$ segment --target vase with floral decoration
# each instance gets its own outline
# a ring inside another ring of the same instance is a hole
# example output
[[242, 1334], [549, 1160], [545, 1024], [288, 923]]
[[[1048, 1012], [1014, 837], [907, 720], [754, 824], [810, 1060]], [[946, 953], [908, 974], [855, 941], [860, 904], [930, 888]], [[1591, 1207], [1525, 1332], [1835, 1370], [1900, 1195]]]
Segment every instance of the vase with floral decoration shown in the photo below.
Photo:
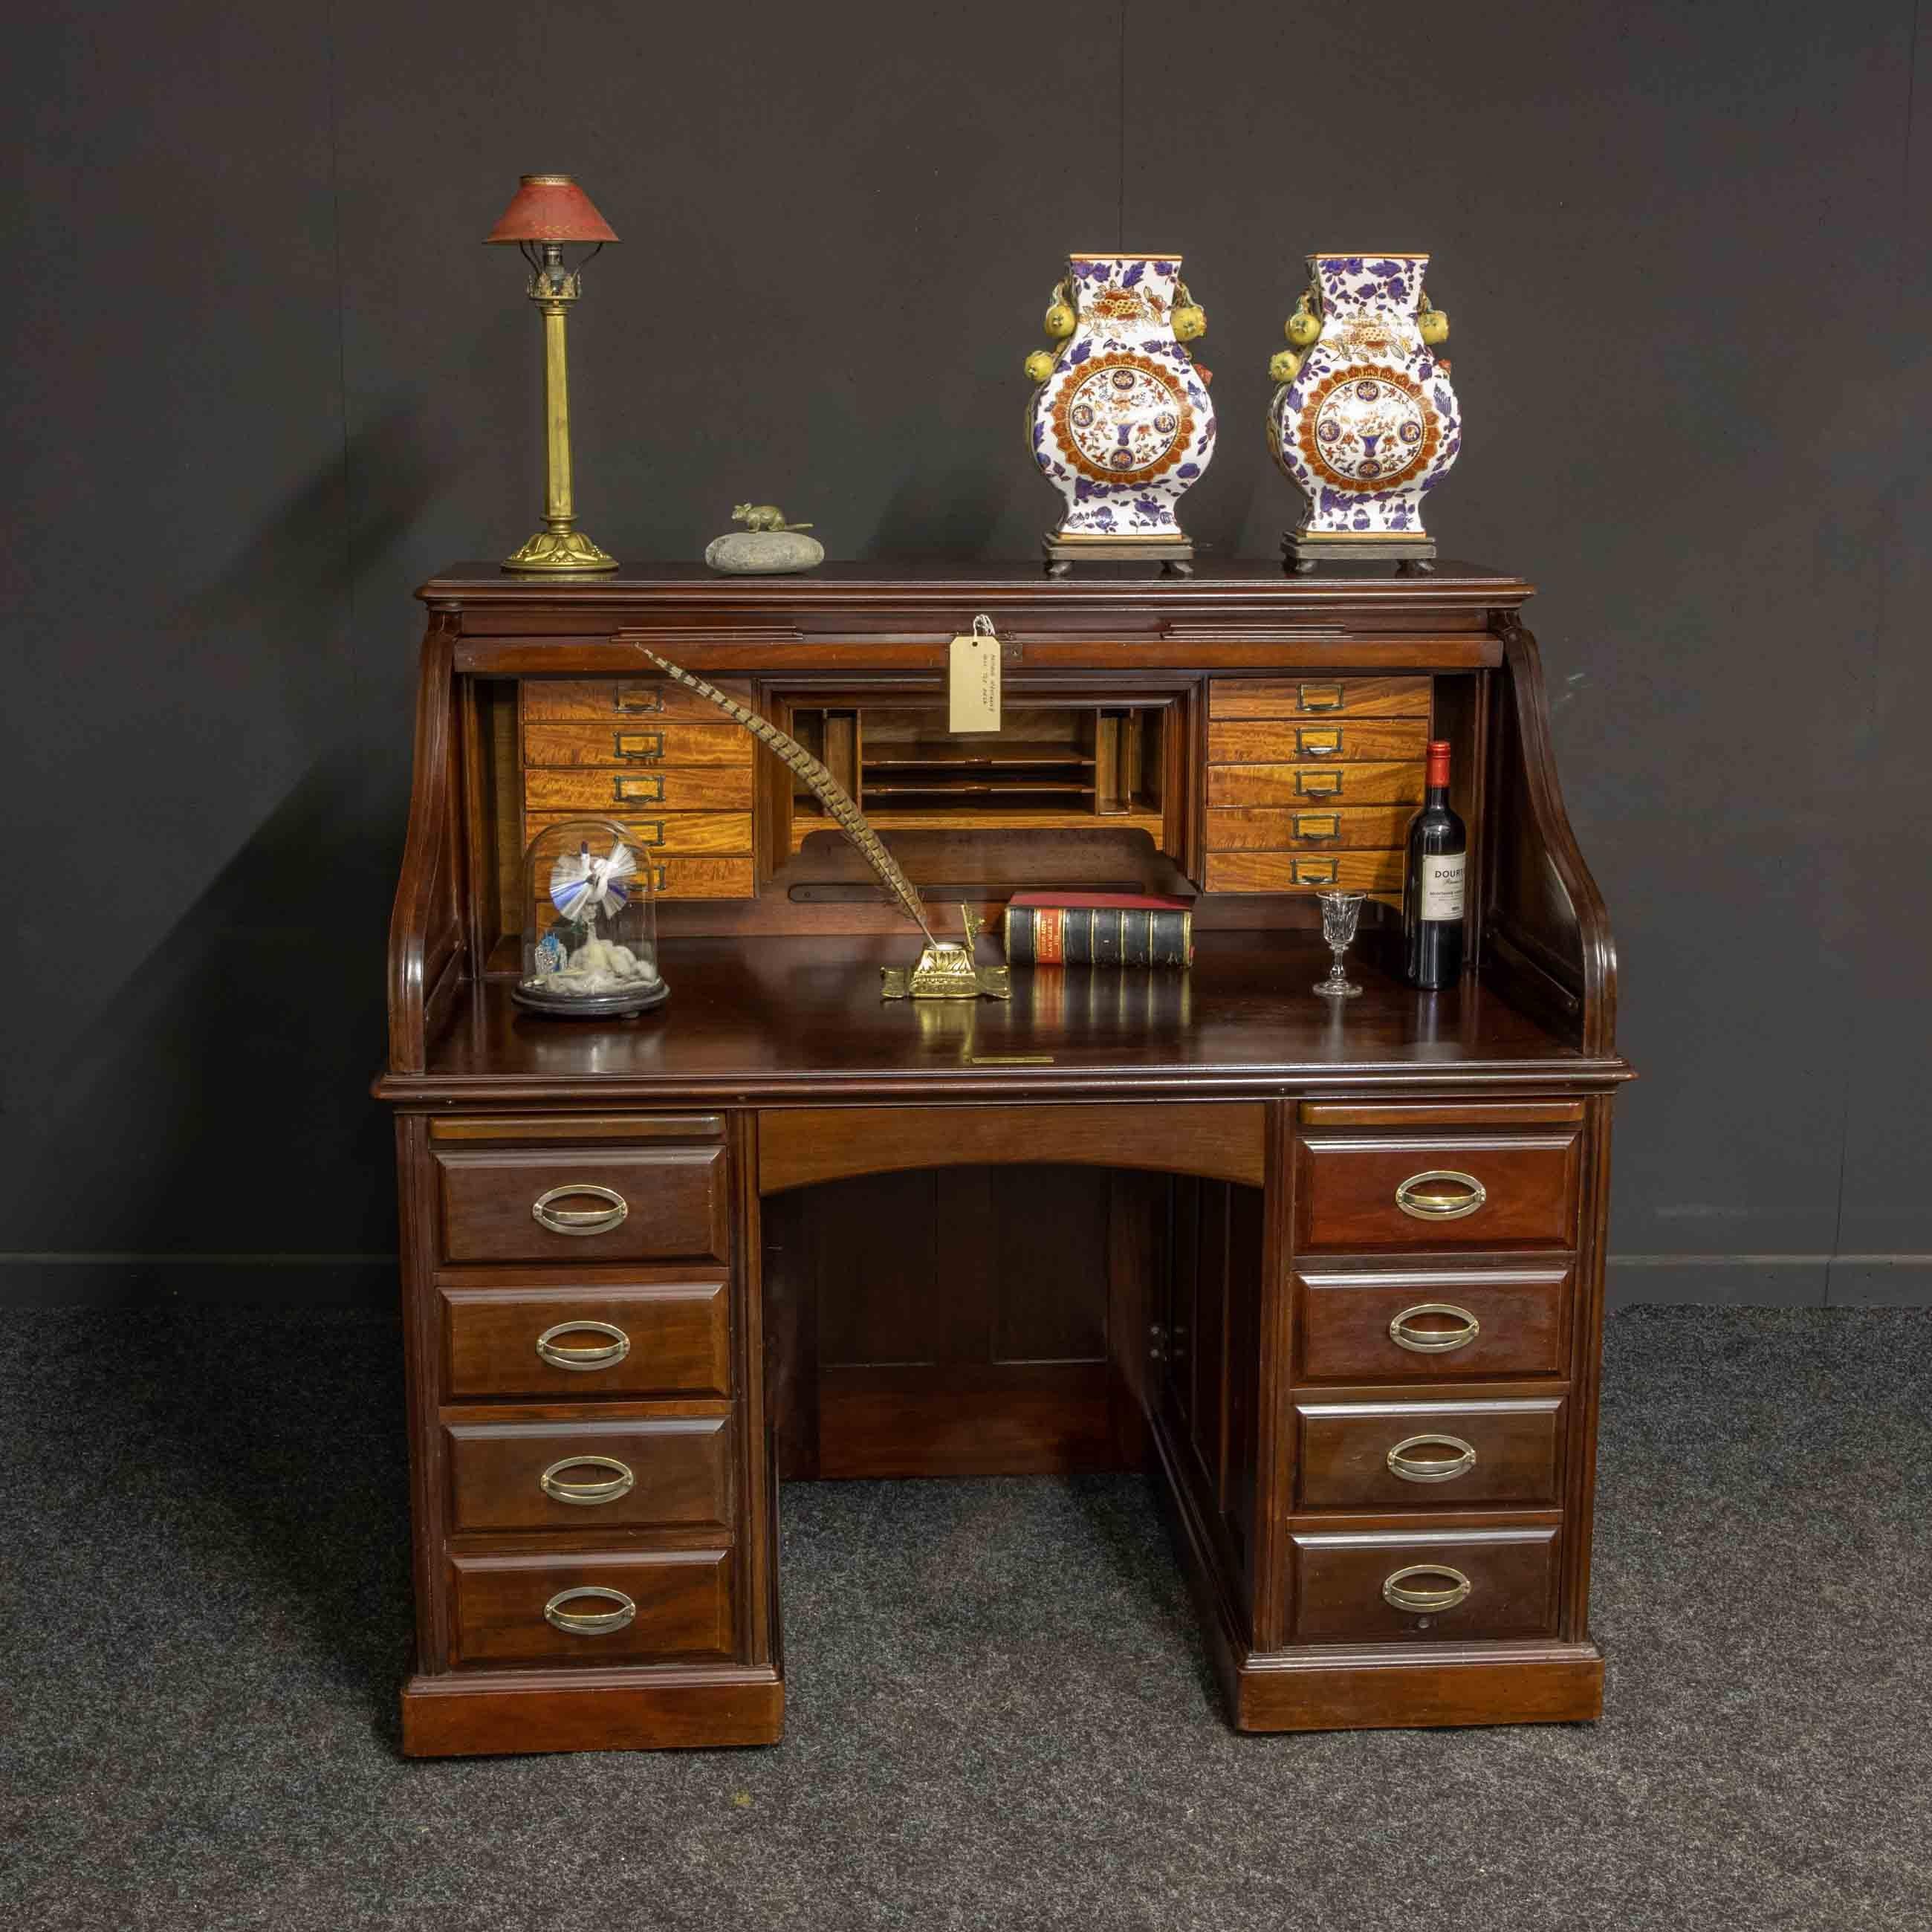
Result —
[[1277, 386], [1270, 406], [1268, 437], [1276, 463], [1306, 499], [1305, 514], [1283, 538], [1284, 550], [1297, 572], [1307, 572], [1322, 560], [1381, 558], [1425, 570], [1436, 548], [1423, 526], [1423, 498], [1453, 465], [1460, 449], [1460, 410], [1439, 346], [1448, 337], [1448, 317], [1429, 304], [1424, 292], [1426, 254], [1312, 254], [1310, 287], [1285, 327], [1289, 344], [1270, 364]]
[[1174, 514], [1179, 498], [1204, 472], [1212, 452], [1216, 428], [1204, 368], [1196, 367], [1189, 344], [1204, 333], [1205, 316], [1180, 279], [1180, 256], [1075, 254], [1047, 310], [1045, 327], [1054, 345], [1028, 358], [1027, 374], [1037, 385], [1028, 417], [1030, 448], [1040, 470], [1063, 495], [1064, 514], [1045, 542], [1051, 572], [1063, 575], [1075, 561], [1150, 558], [1184, 574], [1193, 550]]

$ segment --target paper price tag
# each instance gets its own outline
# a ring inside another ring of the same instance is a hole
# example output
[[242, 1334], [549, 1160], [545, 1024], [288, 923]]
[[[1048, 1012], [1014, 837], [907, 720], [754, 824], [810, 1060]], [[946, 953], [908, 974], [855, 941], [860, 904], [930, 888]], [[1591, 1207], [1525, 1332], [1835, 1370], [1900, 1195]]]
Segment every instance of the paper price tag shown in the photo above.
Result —
[[1000, 728], [1001, 697], [1000, 644], [993, 632], [989, 619], [976, 616], [973, 633], [955, 637], [950, 643], [949, 663], [949, 730], [953, 733], [997, 733]]

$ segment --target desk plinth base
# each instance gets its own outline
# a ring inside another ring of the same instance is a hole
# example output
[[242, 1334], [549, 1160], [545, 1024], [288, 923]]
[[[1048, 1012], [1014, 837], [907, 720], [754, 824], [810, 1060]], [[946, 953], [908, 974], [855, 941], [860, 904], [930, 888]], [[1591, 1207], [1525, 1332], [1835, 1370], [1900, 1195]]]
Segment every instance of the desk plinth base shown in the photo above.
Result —
[[776, 1744], [783, 1735], [784, 1684], [774, 1669], [728, 1666], [660, 1666], [594, 1672], [538, 1670], [411, 1676], [404, 1685], [401, 1702], [404, 1754], [411, 1757]]
[[1305, 1645], [1267, 1652], [1253, 1651], [1241, 1636], [1220, 1564], [1179, 1468], [1161, 1418], [1150, 1418], [1155, 1482], [1198, 1612], [1232, 1726], [1240, 1732], [1269, 1732], [1375, 1728], [1424, 1728], [1595, 1720], [1603, 1712], [1604, 1658], [1594, 1644], [1544, 1639], [1442, 1642]]

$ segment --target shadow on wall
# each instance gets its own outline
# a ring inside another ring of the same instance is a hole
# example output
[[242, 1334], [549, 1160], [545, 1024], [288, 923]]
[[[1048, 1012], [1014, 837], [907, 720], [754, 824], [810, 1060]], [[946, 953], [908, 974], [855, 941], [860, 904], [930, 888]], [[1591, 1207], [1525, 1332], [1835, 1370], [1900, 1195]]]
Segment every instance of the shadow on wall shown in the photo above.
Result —
[[[366, 1093], [384, 1045], [383, 941], [404, 811], [394, 772], [340, 750], [315, 764], [162, 939], [66, 1037], [46, 1041], [33, 1055], [59, 1106], [20, 1156], [32, 1178], [16, 1208], [16, 1246], [33, 1250], [136, 1254], [387, 1251], [394, 1245], [388, 1126]], [[113, 1184], [76, 1185], [89, 1174]]]

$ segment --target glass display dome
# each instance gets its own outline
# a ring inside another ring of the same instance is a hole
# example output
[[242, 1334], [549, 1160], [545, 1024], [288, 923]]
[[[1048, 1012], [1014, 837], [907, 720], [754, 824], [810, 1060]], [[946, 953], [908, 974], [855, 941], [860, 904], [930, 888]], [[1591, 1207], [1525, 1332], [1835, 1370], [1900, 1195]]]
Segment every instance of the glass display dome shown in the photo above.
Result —
[[524, 866], [524, 926], [521, 974], [512, 994], [518, 1004], [544, 1013], [588, 1018], [622, 1017], [663, 1002], [669, 992], [658, 970], [654, 866], [638, 850], [624, 828], [608, 819], [575, 818], [547, 826], [530, 842]]

